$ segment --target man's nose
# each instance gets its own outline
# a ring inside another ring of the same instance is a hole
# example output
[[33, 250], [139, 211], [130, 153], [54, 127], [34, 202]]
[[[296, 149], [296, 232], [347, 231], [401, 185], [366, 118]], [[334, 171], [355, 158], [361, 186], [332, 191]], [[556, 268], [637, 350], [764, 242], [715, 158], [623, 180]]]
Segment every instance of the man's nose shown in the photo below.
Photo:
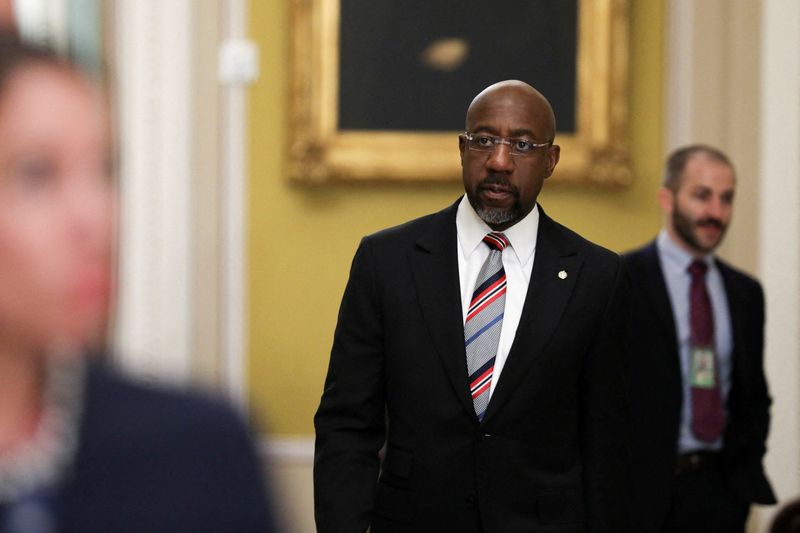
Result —
[[723, 220], [725, 217], [726, 211], [729, 207], [722, 199], [718, 198], [714, 198], [709, 202], [708, 207], [708, 215], [719, 220]]
[[497, 172], [510, 172], [513, 168], [513, 162], [510, 149], [510, 146], [502, 143], [497, 143], [487, 159], [486, 166], [487, 169]]

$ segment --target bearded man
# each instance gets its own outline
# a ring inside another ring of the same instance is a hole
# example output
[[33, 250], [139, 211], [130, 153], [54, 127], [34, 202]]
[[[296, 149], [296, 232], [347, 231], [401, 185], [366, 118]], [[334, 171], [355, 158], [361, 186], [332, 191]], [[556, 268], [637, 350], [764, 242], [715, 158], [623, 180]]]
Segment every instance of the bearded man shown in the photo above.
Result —
[[726, 154], [706, 145], [693, 145], [676, 150], [667, 160], [663, 185], [657, 196], [665, 217], [664, 227], [654, 242], [624, 255], [632, 281], [632, 312], [626, 337], [629, 356], [628, 381], [633, 429], [634, 530], [644, 532], [743, 532], [751, 503], [770, 504], [776, 502], [762, 464], [769, 424], [770, 399], [763, 369], [764, 296], [759, 282], [720, 260], [713, 253], [722, 240], [731, 218], [736, 182], [734, 169]]

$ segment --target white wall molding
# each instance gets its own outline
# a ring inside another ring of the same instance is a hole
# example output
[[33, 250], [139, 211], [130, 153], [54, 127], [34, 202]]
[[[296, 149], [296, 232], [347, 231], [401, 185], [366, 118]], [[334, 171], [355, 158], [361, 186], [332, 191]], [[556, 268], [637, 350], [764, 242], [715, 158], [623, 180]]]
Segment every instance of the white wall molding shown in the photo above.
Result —
[[265, 437], [260, 440], [260, 449], [268, 464], [275, 465], [304, 465], [309, 466], [313, 465], [314, 451], [314, 437], [305, 435], [297, 435], [295, 436], [271, 436]]
[[[800, 203], [800, 4], [792, 0], [765, 0], [762, 19], [761, 80], [762, 94], [761, 117], [761, 209], [761, 229], [758, 247], [761, 274], [767, 296], [766, 365], [768, 378], [774, 400], [771, 429], [766, 460], [767, 470], [779, 499], [795, 498], [800, 492], [800, 353]], [[772, 513], [765, 513], [761, 523], [765, 527]]]
[[213, 55], [222, 41], [244, 38], [247, 24], [247, 0], [218, 0], [198, 6], [193, 0], [120, 0], [112, 6], [114, 91], [119, 112], [121, 205], [119, 295], [114, 344], [122, 366], [150, 378], [185, 382], [192, 380], [219, 387], [244, 410], [247, 396], [247, 338], [246, 257], [247, 178], [246, 81], [220, 83], [217, 75], [218, 59]]
[[[246, 85], [242, 83], [227, 83], [222, 89], [221, 132], [221, 157], [222, 187], [221, 226], [222, 246], [221, 269], [221, 315], [222, 375], [223, 387], [231, 399], [243, 410], [247, 409], [248, 382], [247, 377], [247, 328], [248, 322], [246, 290], [247, 270], [246, 238], [247, 204], [247, 114]], [[227, 0], [224, 4], [223, 39], [243, 39], [246, 34], [247, 11], [245, 0]]]
[[274, 494], [277, 510], [283, 520], [285, 527], [285, 533], [305, 533], [315, 531], [313, 504], [313, 472], [314, 436], [296, 435], [298, 436], [267, 437], [261, 440], [260, 448], [268, 476], [275, 488]]
[[115, 341], [117, 356], [124, 367], [145, 377], [185, 382], [191, 373], [191, 317], [192, 295], [189, 290], [191, 275], [190, 224], [191, 160], [191, 41], [192, 1], [120, 0], [114, 6], [114, 91], [119, 112], [120, 184], [120, 235], [119, 296]]
[[682, 0], [668, 0], [666, 12], [666, 70], [664, 78], [666, 83], [664, 100], [665, 104], [665, 151], [669, 151], [691, 141], [693, 104], [692, 95], [693, 84], [692, 73], [692, 49], [694, 42], [694, 14], [693, 3]]

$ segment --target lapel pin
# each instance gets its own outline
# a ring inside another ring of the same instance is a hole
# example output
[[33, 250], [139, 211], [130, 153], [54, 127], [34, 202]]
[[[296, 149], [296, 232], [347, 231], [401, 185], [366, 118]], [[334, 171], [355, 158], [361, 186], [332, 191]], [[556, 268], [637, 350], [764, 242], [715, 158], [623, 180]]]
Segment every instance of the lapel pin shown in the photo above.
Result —
[[566, 279], [568, 275], [566, 271], [564, 270], [562, 270], [558, 272], [558, 278], [562, 280]]

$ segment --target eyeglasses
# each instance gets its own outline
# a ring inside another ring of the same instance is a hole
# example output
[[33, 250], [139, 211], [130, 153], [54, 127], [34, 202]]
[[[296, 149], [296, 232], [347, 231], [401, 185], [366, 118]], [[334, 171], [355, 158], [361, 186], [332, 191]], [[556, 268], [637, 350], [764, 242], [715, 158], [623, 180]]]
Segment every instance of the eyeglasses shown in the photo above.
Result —
[[466, 132], [459, 135], [466, 140], [467, 146], [470, 150], [485, 152], [492, 152], [498, 144], [503, 144], [509, 146], [511, 154], [525, 156], [533, 153], [535, 149], [550, 146], [552, 141], [541, 143], [536, 143], [525, 139], [511, 138], [508, 139], [484, 134], [478, 134]]

